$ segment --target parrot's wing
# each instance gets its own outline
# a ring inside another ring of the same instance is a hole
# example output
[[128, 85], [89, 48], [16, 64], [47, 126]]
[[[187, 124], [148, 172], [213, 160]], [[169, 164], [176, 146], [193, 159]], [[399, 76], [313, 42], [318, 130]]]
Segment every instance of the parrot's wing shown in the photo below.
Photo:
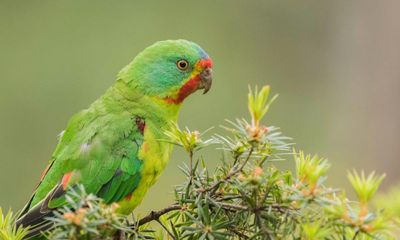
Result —
[[30, 235], [34, 235], [47, 228], [46, 218], [52, 216], [53, 210], [65, 204], [65, 192], [67, 187], [82, 184], [88, 193], [93, 193], [104, 199], [105, 203], [116, 202], [126, 197], [135, 190], [141, 178], [140, 171], [143, 163], [138, 156], [139, 149], [143, 142], [143, 131], [145, 124], [144, 119], [128, 114], [108, 114], [100, 116], [92, 116], [86, 112], [82, 112], [74, 117], [70, 122], [53, 155], [53, 160], [45, 171], [41, 181], [32, 197], [18, 219], [17, 225], [30, 226], [37, 226], [31, 229]]

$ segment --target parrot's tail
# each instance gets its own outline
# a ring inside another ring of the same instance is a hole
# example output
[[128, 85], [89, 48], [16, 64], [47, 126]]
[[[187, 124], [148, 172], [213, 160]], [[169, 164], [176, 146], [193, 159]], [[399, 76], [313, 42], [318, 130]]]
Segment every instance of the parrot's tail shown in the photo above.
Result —
[[45, 212], [41, 211], [41, 204], [35, 207], [31, 209], [30, 209], [28, 213], [20, 217], [16, 222], [16, 227], [29, 227], [27, 236], [26, 234], [26, 239], [33, 239], [31, 238], [39, 235], [47, 230], [52, 227], [53, 223], [47, 219], [55, 215], [52, 213], [54, 212], [50, 211]]
[[22, 211], [19, 217], [16, 222], [16, 227], [28, 227], [28, 233], [25, 239], [42, 239], [40, 238], [32, 238], [42, 235], [42, 233], [49, 229], [53, 227], [54, 223], [48, 219], [54, 216], [54, 209], [48, 208], [49, 201], [55, 198], [62, 196], [65, 192], [61, 184], [58, 184], [47, 196], [47, 197], [37, 204], [32, 207], [30, 205], [34, 196], [33, 195], [31, 199], [27, 205]]

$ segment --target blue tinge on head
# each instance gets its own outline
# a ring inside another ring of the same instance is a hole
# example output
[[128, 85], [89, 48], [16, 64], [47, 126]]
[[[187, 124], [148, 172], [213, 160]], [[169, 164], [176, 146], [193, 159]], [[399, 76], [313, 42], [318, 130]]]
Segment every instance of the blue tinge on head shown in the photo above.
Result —
[[199, 52], [200, 56], [204, 59], [208, 59], [210, 57], [208, 55], [203, 49], [199, 48]]
[[200, 46], [195, 43], [192, 42], [192, 43], [198, 51], [199, 54], [202, 59], [208, 59], [209, 57], [209, 56]]
[[201, 48], [199, 46], [199, 52], [200, 56], [204, 59], [208, 59], [209, 57], [207, 53]]

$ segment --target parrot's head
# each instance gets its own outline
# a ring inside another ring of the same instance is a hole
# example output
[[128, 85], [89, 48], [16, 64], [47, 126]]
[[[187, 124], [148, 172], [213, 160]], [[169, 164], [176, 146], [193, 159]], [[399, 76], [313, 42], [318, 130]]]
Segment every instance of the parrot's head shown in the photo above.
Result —
[[130, 88], [138, 89], [146, 95], [162, 99], [171, 104], [179, 104], [189, 95], [199, 89], [203, 89], [204, 93], [208, 92], [212, 83], [212, 61], [206, 52], [198, 44], [185, 40], [166, 40], [157, 42], [144, 50], [127, 66], [120, 72], [119, 77], [127, 83]]

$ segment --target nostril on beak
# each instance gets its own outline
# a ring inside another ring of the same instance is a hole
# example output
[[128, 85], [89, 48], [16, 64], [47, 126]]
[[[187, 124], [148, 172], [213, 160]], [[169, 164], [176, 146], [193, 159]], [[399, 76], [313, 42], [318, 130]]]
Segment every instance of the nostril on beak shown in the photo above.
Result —
[[204, 69], [201, 75], [202, 75], [202, 78], [206, 79], [206, 80], [211, 78], [212, 76], [212, 70], [211, 68], [207, 68], [205, 69]]
[[207, 75], [211, 75], [212, 73], [212, 69], [210, 68], [206, 68], [205, 71], [206, 76]]

